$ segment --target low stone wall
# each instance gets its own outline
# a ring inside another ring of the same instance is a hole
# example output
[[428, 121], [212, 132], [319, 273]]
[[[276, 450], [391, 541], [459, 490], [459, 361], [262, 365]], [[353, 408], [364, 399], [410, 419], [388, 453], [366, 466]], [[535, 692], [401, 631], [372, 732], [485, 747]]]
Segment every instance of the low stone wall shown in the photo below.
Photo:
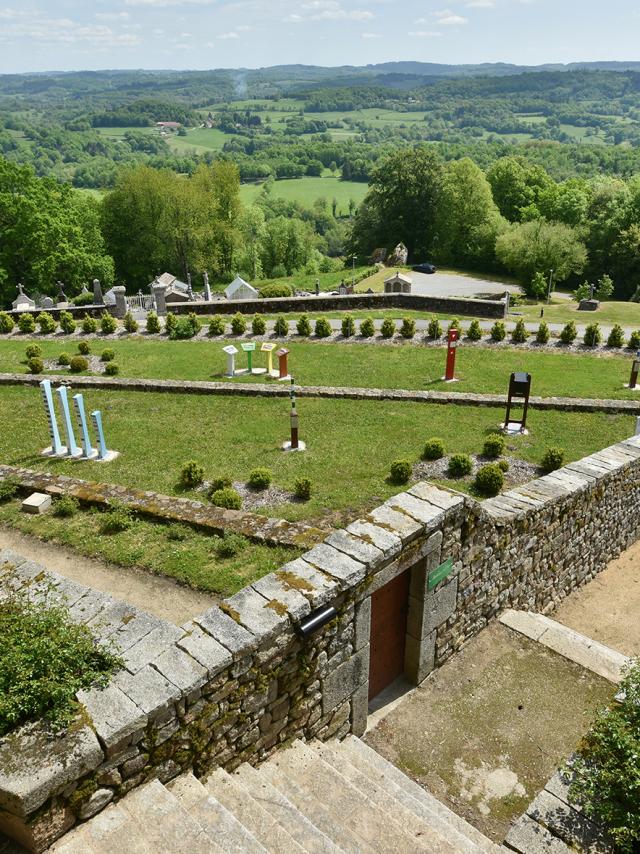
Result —
[[[602, 569], [640, 534], [640, 437], [634, 437], [482, 504], [422, 482], [401, 493], [296, 559], [180, 628], [159, 624], [155, 619], [73, 584], [71, 608], [101, 636], [112, 638], [126, 665], [106, 689], [80, 693], [84, 724], [59, 740], [49, 740], [34, 726], [0, 739], [0, 828], [39, 851], [71, 826], [153, 776], [165, 781], [189, 766], [201, 774], [214, 765], [232, 769], [245, 760], [256, 764], [290, 739], [328, 738], [365, 732], [370, 674], [378, 665], [370, 653], [372, 602], [401, 573], [410, 572], [404, 675], [418, 684], [506, 607], [547, 611]], [[27, 564], [5, 569], [4, 591], [19, 588], [37, 596], [43, 569]], [[330, 604], [336, 615], [318, 630], [305, 637], [300, 626], [309, 615]]]

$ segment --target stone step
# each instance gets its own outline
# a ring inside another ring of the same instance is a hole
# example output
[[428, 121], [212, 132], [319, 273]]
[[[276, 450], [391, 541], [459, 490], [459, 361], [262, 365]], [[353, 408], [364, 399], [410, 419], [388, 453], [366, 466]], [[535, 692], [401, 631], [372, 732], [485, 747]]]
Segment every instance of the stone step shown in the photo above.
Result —
[[207, 790], [224, 806], [236, 816], [262, 845], [268, 852], [292, 852], [292, 854], [303, 854], [304, 850], [298, 843], [257, 800], [255, 800], [239, 779], [218, 768], [209, 776], [204, 785]]
[[[357, 769], [348, 759], [338, 744], [314, 742], [310, 746], [331, 766], [357, 788], [384, 813], [388, 813], [394, 821], [400, 822], [404, 828], [408, 827], [419, 836], [421, 842], [426, 845], [433, 854], [459, 854], [460, 850], [455, 840], [451, 840], [445, 835], [404, 806], [395, 796], [392, 786], [382, 785], [371, 776]], [[474, 845], [473, 850], [478, 851]]]
[[298, 740], [290, 750], [284, 751], [279, 758], [281, 767], [293, 776], [296, 781], [319, 797], [338, 822], [342, 823], [367, 845], [378, 851], [383, 851], [387, 854], [404, 854], [408, 851], [429, 851], [430, 849], [411, 828], [406, 828], [388, 812], [384, 813], [357, 788], [322, 759], [317, 752]]
[[[456, 831], [461, 838], [457, 844], [461, 844], [465, 839], [473, 844], [481, 851], [494, 853], [497, 849], [496, 845], [473, 826], [458, 815], [357, 737], [349, 735], [341, 742], [341, 747], [349, 754], [348, 759], [366, 774], [368, 765], [372, 770], [371, 775], [375, 780], [382, 776], [396, 785], [401, 792], [395, 791], [396, 798], [415, 813], [426, 821], [433, 821], [434, 827], [439, 830], [447, 826]], [[460, 847], [461, 851], [470, 850]]]
[[281, 752], [260, 767], [260, 775], [268, 780], [271, 785], [278, 790], [303, 814], [308, 818], [310, 822], [328, 837], [344, 854], [374, 854], [374, 849], [364, 844], [329, 812], [325, 804], [317, 797], [299, 784], [286, 772], [280, 768], [278, 761], [282, 754]]
[[572, 850], [564, 842], [553, 835], [548, 830], [525, 814], [511, 828], [505, 839], [505, 846], [506, 850], [518, 852], [518, 854], [571, 854]]
[[339, 854], [340, 849], [318, 828], [278, 789], [268, 781], [264, 775], [246, 762], [237, 769], [235, 774], [249, 790], [255, 800], [259, 803], [292, 835], [308, 854]]
[[211, 840], [197, 821], [191, 817], [173, 794], [156, 779], [133, 790], [117, 804], [134, 819], [150, 846], [150, 850], [171, 852], [171, 854], [207, 854], [212, 851]]
[[157, 846], [150, 842], [145, 831], [120, 802], [116, 805], [111, 805], [87, 822], [76, 827], [54, 844], [49, 850], [58, 854], [111, 854], [115, 851], [121, 850], [131, 854], [156, 854]]
[[183, 774], [166, 784], [166, 788], [174, 795], [193, 819], [198, 822], [212, 842], [211, 852], [225, 852], [225, 854], [267, 854], [266, 850], [234, 814], [216, 800], [193, 774]]

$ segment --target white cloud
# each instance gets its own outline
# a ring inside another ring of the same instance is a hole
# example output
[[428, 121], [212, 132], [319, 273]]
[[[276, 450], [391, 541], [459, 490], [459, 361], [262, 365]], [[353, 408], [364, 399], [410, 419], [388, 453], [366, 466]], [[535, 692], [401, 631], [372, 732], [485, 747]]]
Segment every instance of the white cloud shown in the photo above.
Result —
[[291, 13], [283, 19], [286, 23], [302, 23], [306, 21], [319, 21], [342, 20], [364, 21], [372, 19], [374, 15], [371, 11], [358, 9], [354, 10], [345, 10], [338, 0], [310, 0], [300, 5], [300, 13]]
[[470, 0], [466, 4], [466, 8], [495, 8], [495, 0]]
[[22, 39], [38, 44], [61, 45], [67, 46], [78, 45], [100, 49], [104, 48], [133, 47], [140, 44], [139, 36], [131, 32], [119, 31], [106, 24], [83, 24], [68, 18], [56, 18], [50, 17], [39, 11], [26, 11], [19, 14], [7, 14], [10, 10], [0, 11], [0, 16], [9, 23], [4, 24], [0, 33], [0, 42], [5, 43]]
[[436, 19], [438, 24], [445, 26], [458, 26], [468, 24], [468, 19], [447, 9], [448, 10], [437, 11], [432, 14]]
[[126, 5], [147, 8], [162, 8], [188, 6], [198, 6], [211, 5], [217, 2], [217, 0], [125, 0]]
[[418, 30], [416, 31], [409, 31], [408, 34], [411, 37], [424, 38], [441, 37], [442, 33], [435, 31]]

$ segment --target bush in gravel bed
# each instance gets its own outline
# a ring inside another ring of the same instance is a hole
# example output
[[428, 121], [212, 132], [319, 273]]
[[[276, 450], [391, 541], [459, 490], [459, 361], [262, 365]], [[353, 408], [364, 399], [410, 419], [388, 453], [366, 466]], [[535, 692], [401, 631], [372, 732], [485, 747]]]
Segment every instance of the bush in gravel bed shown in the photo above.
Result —
[[115, 351], [112, 349], [103, 349], [101, 356], [101, 361], [105, 362], [109, 362], [114, 360], [115, 356]]
[[343, 337], [351, 337], [355, 335], [355, 323], [354, 319], [352, 315], [346, 314], [343, 319], [341, 326], [341, 332]]
[[396, 325], [394, 320], [390, 318], [385, 318], [381, 326], [381, 334], [383, 338], [389, 339], [393, 337], [395, 333], [396, 329]]
[[35, 374], [41, 374], [44, 370], [44, 362], [39, 357], [33, 357], [27, 360], [27, 366], [30, 373]]
[[541, 460], [540, 466], [544, 472], [548, 473], [562, 467], [564, 463], [565, 453], [563, 448], [553, 447], [546, 450]]
[[447, 328], [447, 332], [448, 332], [454, 329], [458, 331], [461, 334], [462, 331], [459, 319], [454, 317], [450, 322]]
[[294, 491], [295, 497], [301, 500], [306, 501], [310, 499], [312, 490], [312, 481], [308, 478], [299, 478], [295, 480]]
[[204, 468], [194, 460], [192, 460], [185, 463], [181, 469], [180, 478], [180, 482], [181, 486], [188, 489], [195, 488], [203, 482], [204, 478]]
[[574, 321], [570, 321], [564, 327], [560, 334], [560, 339], [562, 343], [567, 345], [572, 344], [575, 340], [577, 336], [577, 330]]
[[498, 495], [504, 484], [504, 476], [503, 472], [499, 466], [495, 464], [489, 464], [480, 468], [476, 474], [474, 481], [474, 486], [479, 493], [490, 497]]
[[86, 334], [94, 334], [97, 330], [97, 322], [94, 318], [87, 314], [85, 314], [81, 324], [82, 331]]
[[217, 477], [210, 481], [208, 490], [209, 498], [215, 492], [232, 487], [232, 478], [226, 475], [222, 475]]
[[[117, 328], [117, 320], [109, 313], [105, 311], [102, 314], [100, 321], [100, 326], [102, 334], [106, 335], [115, 333]], [[149, 315], [153, 314], [151, 311]], [[157, 314], [156, 319], [157, 321]]]
[[119, 374], [119, 367], [116, 363], [112, 361], [107, 363], [105, 367], [105, 374], [108, 376], [115, 376]]
[[194, 337], [199, 331], [201, 327], [200, 319], [193, 313], [189, 313], [187, 316], [178, 318], [177, 322], [170, 332], [169, 336], [171, 340], [186, 340]]
[[456, 478], [465, 476], [471, 473], [473, 466], [472, 460], [468, 454], [458, 453], [451, 456], [449, 460], [448, 469], [449, 475]]
[[6, 312], [0, 310], [0, 334], [6, 334], [10, 333], [13, 329], [15, 325], [13, 318]]
[[89, 355], [90, 351], [90, 344], [86, 341], [80, 341], [78, 344], [78, 352], [82, 355]]
[[70, 365], [70, 357], [69, 353], [63, 352], [58, 357], [57, 361], [59, 365], [66, 366]]
[[615, 324], [612, 328], [607, 339], [607, 346], [613, 348], [623, 348], [625, 344], [624, 332], [622, 328], [619, 324]]
[[409, 460], [399, 459], [391, 463], [390, 470], [390, 474], [389, 478], [392, 483], [398, 485], [406, 484], [410, 479], [412, 472], [412, 466]]
[[442, 335], [442, 327], [439, 320], [436, 316], [432, 316], [428, 324], [427, 331], [427, 337], [430, 339], [435, 340], [439, 339]]
[[317, 319], [315, 325], [315, 336], [320, 338], [324, 338], [329, 337], [332, 333], [332, 329], [329, 320], [326, 318], [322, 317]]
[[274, 332], [276, 336], [281, 337], [286, 337], [289, 332], [289, 323], [287, 319], [279, 315], [274, 324]]
[[545, 321], [541, 321], [539, 325], [538, 329], [536, 333], [536, 343], [541, 344], [547, 344], [550, 338], [550, 333], [548, 325]]
[[583, 338], [583, 341], [586, 346], [595, 347], [601, 343], [602, 337], [601, 331], [598, 323], [594, 322], [586, 326]]
[[256, 313], [252, 319], [252, 334], [258, 336], [263, 336], [266, 332], [266, 322], [263, 316], [257, 313]]
[[634, 351], [640, 350], [640, 331], [633, 331], [630, 336], [628, 344], [628, 348]]
[[36, 358], [40, 358], [42, 355], [42, 351], [40, 345], [36, 344], [31, 344], [26, 347], [25, 352], [27, 359]]
[[168, 312], [165, 321], [165, 333], [170, 337], [172, 332], [176, 327], [178, 322], [178, 318], [173, 312]]
[[131, 312], [127, 312], [123, 320], [123, 326], [127, 333], [136, 333], [138, 330], [138, 323], [132, 316]]
[[70, 359], [69, 366], [70, 371], [74, 373], [80, 373], [84, 371], [87, 371], [89, 366], [88, 361], [84, 356], [78, 355], [79, 356], [74, 356]]
[[50, 334], [54, 333], [57, 327], [57, 322], [52, 315], [46, 312], [41, 312], [36, 318], [36, 323], [39, 325], [41, 334]]
[[518, 344], [526, 342], [529, 336], [529, 334], [526, 328], [524, 320], [521, 317], [517, 322], [512, 332], [511, 338], [512, 342]]
[[67, 311], [61, 311], [59, 318], [59, 322], [61, 330], [66, 334], [73, 334], [76, 329], [76, 322], [73, 317], [71, 313]]
[[26, 334], [35, 332], [35, 320], [33, 315], [29, 313], [24, 313], [19, 316], [18, 321], [18, 327], [21, 333]]
[[505, 447], [505, 441], [504, 436], [497, 434], [488, 436], [484, 443], [483, 450], [483, 455], [490, 458], [498, 458], [504, 453]]
[[510, 468], [510, 466], [509, 462], [505, 459], [501, 459], [497, 461], [497, 465], [503, 472], [507, 472]]
[[441, 459], [445, 453], [445, 447], [442, 439], [435, 437], [428, 440], [425, 444], [422, 456], [423, 459], [431, 461]]
[[150, 311], [147, 315], [146, 322], [146, 330], [148, 334], [159, 334], [161, 331], [161, 325], [157, 313], [154, 311]]
[[213, 492], [210, 496], [211, 502], [215, 505], [227, 509], [231, 509], [240, 510], [242, 507], [242, 499], [239, 493], [234, 488], [225, 488]]
[[248, 484], [251, 488], [259, 491], [266, 490], [270, 485], [272, 478], [272, 474], [269, 468], [263, 467], [258, 467], [251, 471], [248, 478]]
[[208, 332], [209, 336], [219, 336], [225, 334], [226, 324], [225, 319], [220, 315], [216, 315], [211, 318], [209, 325]]
[[491, 340], [495, 342], [499, 342], [504, 340], [506, 336], [506, 330], [504, 322], [500, 321], [496, 321], [492, 327], [490, 332], [490, 336]]
[[359, 331], [361, 336], [365, 338], [372, 338], [375, 334], [375, 327], [374, 322], [372, 318], [366, 318], [361, 321]]
[[400, 333], [403, 338], [407, 339], [411, 339], [415, 336], [416, 328], [415, 320], [405, 317], [402, 321], [400, 329]]
[[467, 336], [469, 340], [474, 341], [480, 341], [482, 338], [482, 329], [479, 320], [475, 319], [471, 321], [471, 322], [469, 327], [467, 331]]
[[307, 337], [311, 335], [312, 330], [311, 325], [308, 314], [303, 314], [298, 320], [296, 324], [296, 330], [298, 335]]

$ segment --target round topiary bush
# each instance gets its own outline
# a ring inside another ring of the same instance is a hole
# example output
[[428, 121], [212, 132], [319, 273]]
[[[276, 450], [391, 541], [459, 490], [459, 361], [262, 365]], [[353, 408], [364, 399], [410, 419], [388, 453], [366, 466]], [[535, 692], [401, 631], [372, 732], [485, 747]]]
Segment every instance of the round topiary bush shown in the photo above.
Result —
[[138, 323], [132, 316], [131, 312], [127, 312], [123, 320], [123, 326], [127, 333], [136, 333], [138, 330]]
[[210, 481], [208, 491], [209, 496], [218, 491], [232, 487], [232, 478], [226, 475], [222, 475], [217, 477]]
[[496, 321], [493, 325], [490, 332], [490, 336], [491, 340], [495, 342], [499, 342], [504, 340], [506, 336], [506, 330], [504, 322], [500, 321]]
[[226, 329], [226, 323], [224, 318], [220, 315], [216, 315], [211, 318], [209, 325], [208, 332], [209, 336], [219, 336], [224, 334]]
[[321, 317], [316, 320], [315, 327], [315, 336], [320, 338], [324, 338], [329, 337], [332, 333], [332, 329], [329, 321], [327, 318]]
[[89, 355], [91, 347], [87, 341], [80, 341], [78, 344], [78, 352], [82, 355]]
[[231, 327], [233, 335], [243, 335], [246, 331], [247, 325], [245, 317], [241, 313], [237, 312], [232, 318], [231, 323]]
[[504, 436], [497, 434], [493, 434], [486, 438], [483, 447], [483, 455], [490, 458], [499, 458], [504, 452], [506, 444]]
[[445, 446], [442, 439], [435, 437], [428, 440], [425, 444], [422, 457], [426, 460], [437, 460], [442, 458], [445, 453]]
[[46, 312], [41, 312], [36, 318], [36, 323], [39, 325], [41, 334], [50, 334], [54, 333], [57, 327], [57, 322], [52, 315]]
[[30, 373], [35, 374], [39, 374], [43, 372], [44, 368], [44, 364], [43, 360], [37, 357], [33, 357], [28, 359], [27, 364], [28, 369]]
[[263, 316], [256, 313], [252, 320], [252, 334], [258, 336], [264, 335], [266, 332], [266, 322]]
[[68, 353], [64, 352], [59, 355], [58, 360], [57, 360], [59, 365], [68, 366], [70, 363], [70, 358], [71, 358]]
[[498, 468], [499, 467], [503, 472], [507, 472], [509, 470], [510, 466], [509, 462], [505, 459], [501, 459], [497, 461]]
[[381, 334], [383, 338], [388, 339], [392, 338], [395, 334], [396, 330], [396, 326], [395, 321], [391, 318], [385, 318], [381, 326]]
[[242, 499], [238, 492], [232, 488], [223, 488], [212, 493], [210, 497], [212, 503], [217, 506], [228, 509], [240, 510], [242, 506]]
[[432, 316], [429, 322], [427, 330], [427, 337], [433, 340], [439, 339], [442, 335], [442, 327], [439, 320], [436, 316]]
[[76, 322], [73, 317], [71, 313], [67, 311], [62, 311], [59, 317], [59, 321], [61, 329], [65, 334], [73, 334], [76, 329]]
[[310, 499], [312, 491], [312, 481], [308, 478], [300, 478], [295, 480], [294, 489], [295, 497], [299, 500], [306, 501]]
[[119, 374], [119, 366], [115, 362], [111, 361], [106, 364], [105, 369], [105, 374], [108, 376], [115, 376]]
[[35, 330], [35, 319], [33, 315], [29, 313], [24, 313], [19, 316], [18, 321], [18, 327], [21, 333], [26, 334], [33, 333]]
[[[117, 328], [117, 322], [115, 318], [109, 313], [105, 311], [102, 314], [100, 321], [100, 327], [102, 334], [106, 335], [115, 333]], [[157, 321], [157, 315], [156, 318]]]
[[289, 323], [287, 319], [281, 316], [276, 318], [274, 326], [274, 332], [276, 336], [280, 337], [284, 337], [288, 335], [289, 331]]
[[115, 351], [112, 349], [103, 349], [101, 356], [101, 361], [106, 362], [112, 362], [115, 357]]
[[536, 333], [536, 343], [540, 344], [544, 344], [548, 343], [550, 337], [550, 333], [548, 325], [545, 321], [541, 321], [539, 325], [538, 329]]
[[405, 317], [402, 321], [400, 329], [400, 333], [403, 338], [407, 339], [411, 339], [415, 336], [416, 328], [415, 320]]
[[634, 351], [640, 350], [640, 331], [633, 331], [630, 336], [628, 344], [628, 348]]
[[478, 320], [474, 318], [471, 322], [467, 331], [467, 338], [472, 341], [480, 341], [482, 338], [482, 329]]
[[588, 325], [585, 329], [583, 341], [586, 346], [595, 347], [602, 341], [602, 334], [598, 323], [595, 322]]
[[554, 471], [562, 467], [564, 463], [565, 455], [564, 449], [557, 447], [551, 447], [546, 450], [541, 460], [540, 465], [541, 469], [545, 472], [549, 472]]
[[524, 343], [527, 341], [529, 334], [526, 328], [524, 320], [521, 317], [517, 322], [512, 333], [511, 339], [513, 343]]
[[503, 472], [499, 466], [495, 464], [489, 464], [480, 468], [476, 474], [474, 481], [474, 488], [483, 495], [490, 496], [498, 495], [504, 484], [504, 476]]
[[76, 306], [80, 307], [93, 304], [93, 294], [89, 292], [82, 292], [71, 299], [71, 303]]
[[393, 462], [390, 467], [390, 474], [389, 478], [392, 483], [400, 485], [408, 482], [412, 473], [412, 466], [409, 460], [400, 459]]
[[341, 326], [341, 331], [342, 335], [346, 338], [351, 337], [355, 334], [355, 322], [352, 315], [346, 314], [343, 319]]
[[97, 322], [94, 318], [87, 314], [84, 315], [81, 326], [83, 333], [87, 334], [91, 334], [97, 332]]
[[607, 339], [607, 346], [613, 348], [623, 348], [625, 344], [624, 332], [623, 329], [619, 324], [615, 324], [612, 328]]
[[31, 344], [26, 347], [25, 352], [27, 359], [35, 358], [39, 358], [42, 356], [42, 352], [41, 347], [37, 344]]
[[84, 356], [78, 355], [79, 356], [74, 356], [70, 359], [69, 366], [70, 371], [74, 373], [80, 373], [88, 370], [89, 365], [87, 360]]
[[258, 467], [251, 471], [248, 478], [248, 485], [253, 489], [261, 491], [267, 489], [270, 485], [272, 478], [272, 474], [269, 468], [263, 467]]
[[303, 314], [298, 320], [296, 324], [296, 329], [298, 335], [307, 337], [311, 335], [312, 330], [311, 325], [309, 318], [307, 314]]
[[11, 333], [15, 325], [13, 318], [7, 312], [1, 311], [0, 314], [0, 334], [6, 334]]
[[203, 482], [204, 478], [204, 468], [194, 460], [191, 460], [184, 464], [181, 470], [180, 477], [180, 483], [183, 488], [195, 488]]
[[473, 466], [472, 460], [468, 454], [460, 453], [450, 456], [448, 467], [448, 472], [450, 476], [457, 478], [463, 477], [471, 473]]
[[375, 334], [375, 329], [374, 322], [372, 318], [366, 318], [361, 321], [359, 329], [360, 336], [366, 338], [372, 338]]
[[564, 327], [560, 334], [560, 339], [562, 343], [567, 345], [572, 344], [575, 340], [577, 336], [577, 330], [574, 321], [570, 321]]
[[146, 322], [146, 332], [149, 334], [159, 334], [161, 331], [161, 325], [157, 313], [154, 311], [149, 311], [147, 315]]
[[292, 288], [286, 283], [274, 283], [263, 286], [259, 290], [260, 298], [276, 298], [291, 297], [293, 294]]

